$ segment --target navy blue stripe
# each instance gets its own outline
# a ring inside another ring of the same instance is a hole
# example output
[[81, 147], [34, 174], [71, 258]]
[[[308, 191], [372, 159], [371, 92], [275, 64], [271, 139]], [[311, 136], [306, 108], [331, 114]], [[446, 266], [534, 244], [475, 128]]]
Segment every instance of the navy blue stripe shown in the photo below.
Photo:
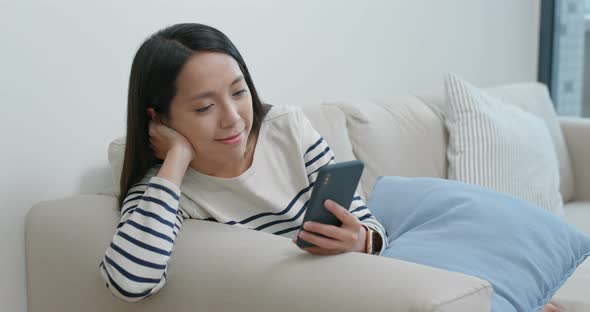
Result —
[[[119, 223], [118, 224], [116, 228], [117, 229], [121, 228], [126, 222], [128, 219], [125, 221], [123, 221]], [[134, 211], [134, 209], [127, 209], [130, 210], [129, 213], [130, 214], [132, 214]], [[134, 208], [137, 206], [132, 207]]]
[[361, 196], [355, 196], [355, 198], [354, 196], [352, 200], [354, 201], [357, 200], [361, 200]]
[[312, 146], [308, 148], [306, 152], [304, 153], [304, 157], [310, 152], [318, 146], [323, 141], [323, 137], [320, 137]]
[[151, 183], [147, 186], [149, 187], [153, 187], [161, 190], [166, 192], [175, 199], [178, 200], [181, 198], [172, 190], [162, 185], [153, 183]]
[[179, 231], [180, 229], [180, 227], [176, 224], [174, 224], [174, 227], [178, 229]]
[[177, 215], [176, 214], [176, 218], [182, 226], [183, 222], [181, 218]]
[[366, 214], [358, 219], [360, 220], [358, 221], [362, 221], [368, 218], [372, 217], [371, 213], [367, 213], [369, 214]]
[[133, 185], [130, 189], [130, 190], [137, 187], [142, 186], [146, 186], [147, 188], [148, 184], [146, 183], [140, 183]]
[[158, 215], [154, 213], [146, 211], [138, 207], [139, 208], [136, 208], [134, 212], [141, 214], [145, 216], [150, 217], [155, 219], [161, 223], [170, 227], [170, 228], [174, 228], [174, 225], [170, 222], [162, 218]]
[[281, 235], [292, 231], [300, 229], [301, 226], [296, 226], [294, 227], [289, 228], [273, 233], [273, 234], [277, 235]]
[[107, 262], [124, 276], [130, 280], [140, 283], [153, 283], [157, 284], [162, 280], [160, 279], [148, 278], [137, 276], [128, 272], [107, 256], [105, 254], [105, 258]]
[[176, 214], [177, 212], [177, 210], [171, 207], [163, 201], [157, 198], [156, 198], [149, 196], [144, 196], [142, 200], [149, 202], [152, 202], [157, 204], [164, 208], [171, 213]]
[[334, 161], [334, 156], [332, 156], [328, 162], [322, 165], [311, 173], [307, 175], [307, 178], [310, 179], [311, 175], [321, 170], [320, 169], [325, 166], [330, 164], [332, 161], [333, 159]]
[[126, 199], [123, 203], [122, 206], [124, 206], [130, 202], [134, 200], [141, 199], [141, 198], [143, 195], [143, 193], [142, 191], [142, 195], [137, 196], [136, 197], [128, 198], [130, 196], [128, 195]]
[[368, 209], [367, 208], [366, 206], [360, 206], [355, 209], [350, 212], [353, 213], [364, 209]]
[[101, 265], [102, 265], [104, 270], [107, 275], [110, 284], [115, 287], [116, 290], [123, 295], [130, 298], [135, 298], [144, 297], [150, 294], [150, 293], [152, 289], [146, 290], [145, 292], [139, 293], [134, 293], [128, 292], [120, 287], [111, 277], [105, 267], [104, 269], [104, 265], [101, 261]]
[[307, 205], [309, 201], [306, 201], [297, 214], [291, 218], [287, 219], [279, 220], [267, 223], [255, 228], [255, 230], [261, 230], [263, 229], [277, 224], [289, 222], [297, 219], [302, 213], [306, 211], [307, 207]]
[[164, 270], [166, 267], [166, 265], [162, 265], [147, 261], [136, 257], [132, 255], [113, 243], [112, 244], [111, 242], [110, 247], [129, 260], [137, 264], [147, 267], [160, 270]]
[[137, 207], [137, 205], [133, 205], [135, 206], [131, 206], [122, 211], [121, 216], [122, 216], [130, 210]]
[[150, 251], [167, 256], [170, 256], [170, 252], [150, 245], [140, 241], [134, 238], [123, 232], [120, 231], [116, 234], [124, 238], [130, 242], [138, 246]]
[[128, 192], [126, 196], [127, 197], [129, 197], [131, 195], [138, 194], [142, 194], [146, 191], [143, 190], [142, 191], [138, 191]]
[[308, 167], [314, 163], [319, 159], [323, 157], [324, 155], [330, 151], [330, 147], [328, 146], [327, 146], [322, 153], [321, 153], [317, 155], [311, 160], [306, 163], [305, 166]]
[[165, 240], [171, 243], [174, 243], [173, 239], [166, 235], [150, 228], [137, 223], [135, 221], [131, 220], [127, 220], [127, 223], [144, 232], [148, 233]]
[[[241, 221], [239, 223], [244, 225], [245, 224], [262, 217], [274, 215], [282, 215], [288, 212], [298, 200], [300, 197], [311, 189], [312, 189], [315, 183], [310, 183], [310, 185], [305, 188], [298, 193], [289, 204], [286, 208], [279, 212], [267, 212], [258, 214], [245, 219]], [[224, 223], [227, 224], [232, 225], [239, 222], [234, 221]]]

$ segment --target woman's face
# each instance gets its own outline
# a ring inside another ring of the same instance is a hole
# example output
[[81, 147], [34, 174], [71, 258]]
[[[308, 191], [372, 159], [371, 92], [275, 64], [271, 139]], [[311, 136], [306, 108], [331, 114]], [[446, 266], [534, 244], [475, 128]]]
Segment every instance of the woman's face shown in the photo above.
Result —
[[170, 108], [170, 126], [183, 135], [190, 141], [196, 153], [196, 161], [201, 164], [223, 164], [244, 159], [244, 155], [253, 120], [252, 96], [237, 62], [230, 56], [224, 53], [204, 51], [195, 53], [182, 68], [176, 82], [177, 89]]

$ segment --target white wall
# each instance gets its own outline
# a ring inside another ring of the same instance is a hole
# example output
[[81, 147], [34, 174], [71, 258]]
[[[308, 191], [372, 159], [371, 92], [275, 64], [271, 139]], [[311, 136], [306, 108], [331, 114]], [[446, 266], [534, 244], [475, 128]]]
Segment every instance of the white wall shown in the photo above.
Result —
[[24, 241], [24, 217], [29, 208], [38, 201], [77, 194], [96, 192], [111, 184], [106, 151], [110, 139], [123, 135], [128, 74], [134, 52], [145, 37], [159, 28], [177, 22], [199, 22], [218, 27], [228, 35], [242, 52], [263, 99], [274, 104], [342, 98], [387, 96], [440, 86], [443, 73], [453, 70], [480, 86], [536, 79], [539, 0], [522, 1], [504, 0], [422, 0], [402, 1], [382, 0], [346, 2], [302, 0], [285, 2], [266, 0], [216, 1], [91, 1], [0, 1], [0, 92], [2, 104], [0, 130], [2, 216], [0, 220], [1, 257], [0, 302], [2, 311], [26, 311]]

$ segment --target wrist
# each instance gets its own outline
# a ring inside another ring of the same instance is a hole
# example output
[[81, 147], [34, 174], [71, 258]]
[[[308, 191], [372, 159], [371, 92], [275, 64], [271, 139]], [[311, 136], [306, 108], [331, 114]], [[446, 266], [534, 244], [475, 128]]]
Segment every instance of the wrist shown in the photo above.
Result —
[[193, 160], [193, 155], [192, 151], [185, 147], [180, 145], [175, 145], [166, 153], [166, 158], [173, 158], [174, 160], [183, 164], [186, 163], [187, 167], [189, 163]]
[[185, 152], [181, 149], [171, 148], [167, 153], [163, 163], [158, 173], [158, 177], [164, 178], [174, 183], [180, 188], [182, 181], [191, 160], [191, 156]]
[[366, 253], [366, 239], [367, 231], [365, 226], [363, 224], [360, 229], [357, 242], [355, 251], [363, 253]]
[[363, 226], [365, 229], [365, 242], [364, 253], [370, 254], [374, 255], [375, 254], [379, 254], [382, 249], [382, 244], [383, 244], [381, 236], [378, 232], [368, 226], [363, 224]]

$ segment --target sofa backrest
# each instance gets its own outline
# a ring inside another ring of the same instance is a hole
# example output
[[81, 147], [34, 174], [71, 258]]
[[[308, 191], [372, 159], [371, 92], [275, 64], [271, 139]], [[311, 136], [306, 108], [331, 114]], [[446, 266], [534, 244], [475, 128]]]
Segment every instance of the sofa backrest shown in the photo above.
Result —
[[[418, 93], [416, 96], [399, 96], [368, 100], [350, 100], [325, 102], [321, 105], [336, 106], [346, 115], [346, 127], [354, 156], [366, 164], [362, 182], [365, 193], [368, 197], [378, 176], [393, 175], [413, 177], [420, 176], [446, 178], [448, 169], [446, 154], [448, 135], [444, 123], [444, 111], [447, 103], [443, 88]], [[566, 144], [550, 97], [546, 86], [535, 82], [527, 82], [482, 89], [488, 94], [510, 105], [514, 105], [544, 120], [551, 135], [556, 154], [559, 161], [560, 177], [560, 190], [565, 201], [572, 198], [574, 189], [572, 168]], [[322, 134], [321, 126], [314, 124]]]
[[[337, 162], [356, 159], [363, 161], [366, 167], [358, 190], [365, 198], [369, 196], [378, 177], [389, 175], [398, 176], [447, 178], [447, 167], [446, 152], [448, 136], [444, 123], [443, 111], [446, 104], [443, 88], [420, 93], [416, 96], [409, 95], [389, 97], [371, 100], [359, 100], [327, 101], [320, 104], [310, 103], [300, 105], [312, 124], [330, 145], [335, 154]], [[489, 94], [532, 113], [545, 120], [552, 136], [555, 149], [560, 162], [561, 192], [565, 202], [573, 196], [573, 176], [568, 152], [546, 86], [536, 83], [522, 83], [483, 89]], [[120, 138], [113, 141], [109, 147], [109, 160], [112, 169], [116, 194], [119, 189], [119, 179], [122, 167], [125, 138]]]

